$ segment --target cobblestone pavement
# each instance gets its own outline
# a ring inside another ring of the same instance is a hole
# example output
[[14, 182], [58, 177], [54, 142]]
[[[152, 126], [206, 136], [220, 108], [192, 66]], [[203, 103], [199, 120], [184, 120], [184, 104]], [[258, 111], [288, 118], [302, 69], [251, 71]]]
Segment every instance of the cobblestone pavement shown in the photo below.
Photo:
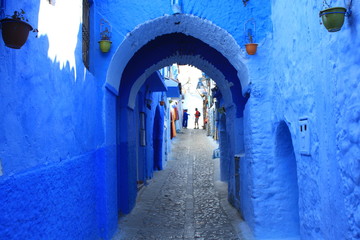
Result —
[[153, 239], [160, 240], [175, 239], [220, 240], [251, 239], [245, 235], [243, 222], [235, 209], [230, 206], [227, 200], [227, 185], [219, 180], [218, 159], [212, 159], [212, 150], [218, 147], [213, 140], [207, 136], [203, 130], [186, 129], [173, 140], [172, 153], [165, 170], [156, 172], [153, 179], [149, 181], [149, 185], [140, 190], [135, 208], [130, 214], [120, 217], [118, 231], [112, 240], [148, 240]]

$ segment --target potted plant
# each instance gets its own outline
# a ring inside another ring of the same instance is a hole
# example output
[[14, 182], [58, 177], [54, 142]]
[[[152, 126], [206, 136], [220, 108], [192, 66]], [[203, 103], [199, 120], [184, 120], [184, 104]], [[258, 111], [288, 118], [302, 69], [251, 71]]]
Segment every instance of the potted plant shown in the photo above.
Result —
[[164, 106], [165, 105], [165, 101], [163, 100], [160, 101], [160, 106]]
[[25, 43], [27, 40], [30, 31], [37, 32], [38, 32], [38, 30], [33, 28], [30, 24], [26, 23], [29, 21], [24, 17], [25, 12], [22, 8], [21, 11], [14, 11], [14, 14], [5, 18], [0, 20], [1, 23], [2, 33], [3, 40], [6, 46], [12, 48], [16, 49], [20, 49]]
[[340, 30], [343, 25], [346, 12], [346, 8], [340, 7], [331, 7], [333, 8], [328, 8], [324, 10], [320, 11], [319, 16], [320, 17], [322, 18], [322, 21], [324, 25], [329, 32], [336, 32]]
[[258, 44], [257, 43], [253, 43], [253, 38], [250, 28], [248, 31], [248, 37], [249, 43], [247, 44], [245, 44], [246, 50], [249, 55], [254, 55], [256, 53]]
[[112, 42], [110, 40], [111, 36], [111, 32], [107, 29], [109, 28], [104, 28], [106, 29], [100, 32], [101, 40], [99, 41], [100, 49], [103, 53], [108, 53], [111, 47]]

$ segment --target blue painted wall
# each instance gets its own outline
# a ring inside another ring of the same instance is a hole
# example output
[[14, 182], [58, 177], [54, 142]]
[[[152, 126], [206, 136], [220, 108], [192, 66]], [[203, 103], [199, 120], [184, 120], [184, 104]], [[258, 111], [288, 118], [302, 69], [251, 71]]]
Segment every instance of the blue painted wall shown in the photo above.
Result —
[[[27, 42], [19, 51], [5, 47], [1, 39], [0, 50], [1, 54], [0, 61], [1, 97], [0, 110], [0, 156], [2, 168], [0, 179], [1, 199], [0, 239], [89, 239], [110, 238], [117, 226], [117, 212], [116, 179], [115, 136], [106, 129], [114, 129], [114, 112], [109, 112], [107, 126], [103, 126], [103, 104], [101, 99], [105, 99], [114, 106], [115, 101], [109, 98], [108, 93], [102, 87], [103, 83], [84, 67], [82, 62], [81, 43], [81, 24], [78, 11], [75, 15], [72, 11], [67, 10], [67, 19], [63, 19], [61, 24], [68, 20], [73, 24], [66, 29], [67, 35], [53, 25], [62, 41], [55, 41], [54, 34], [46, 28], [44, 22], [52, 23], [53, 19], [44, 19], [45, 8], [51, 7], [54, 12], [61, 13], [64, 5], [60, 3], [53, 7], [47, 1], [7, 2], [6, 13], [11, 15], [14, 10], [24, 9], [31, 24], [35, 27], [43, 26], [39, 33], [39, 38], [35, 38], [35, 34], [31, 33]], [[81, 1], [75, 1], [71, 3], [74, 7], [81, 6]], [[54, 58], [54, 46], [58, 48]], [[71, 53], [66, 56], [60, 52]], [[94, 70], [94, 61], [90, 68]]]
[[[155, 153], [154, 150], [154, 134], [156, 139], [160, 139], [161, 141], [165, 138], [169, 138], [171, 136], [159, 136], [159, 134], [163, 135], [165, 131], [154, 132], [154, 122], [160, 120], [163, 128], [164, 116], [164, 108], [167, 106], [160, 106], [160, 100], [166, 99], [166, 92], [151, 92], [151, 81], [143, 85], [138, 94], [136, 104], [134, 109], [126, 107], [128, 100], [129, 88], [132, 86], [130, 81], [122, 81], [120, 96], [118, 98], [118, 104], [120, 111], [118, 111], [118, 125], [117, 129], [119, 146], [119, 150], [117, 159], [118, 163], [118, 208], [121, 213], [128, 214], [135, 206], [137, 194], [137, 181], [145, 181], [153, 177], [153, 173], [155, 169], [154, 160]], [[140, 144], [141, 130], [140, 116], [141, 112], [145, 115], [146, 143], [145, 147]], [[165, 166], [165, 159], [161, 157], [161, 162], [157, 164], [162, 168]], [[160, 119], [155, 119], [156, 110], [160, 112]], [[163, 82], [163, 79], [152, 79], [148, 80], [158, 81]], [[163, 145], [161, 151], [156, 153], [163, 155]], [[156, 75], [157, 78], [162, 76]], [[132, 79], [127, 77], [127, 80]]]
[[164, 131], [164, 110], [162, 106], [157, 106], [156, 109], [154, 118], [153, 133], [153, 144], [154, 154], [153, 158], [154, 166], [154, 170], [162, 170], [164, 167], [163, 151], [164, 145], [163, 147]]
[[220, 156], [220, 177], [222, 181], [224, 181], [228, 182], [230, 175], [230, 171], [229, 167], [230, 163], [230, 152], [229, 152], [231, 147], [228, 145], [229, 141], [229, 137], [227, 132], [227, 128], [226, 123], [227, 125], [226, 116], [227, 118], [226, 113], [222, 113], [224, 114], [218, 114], [219, 127], [218, 130], [219, 136]]
[[[144, 105], [143, 108], [143, 112], [145, 112], [146, 120], [146, 146], [144, 147], [145, 151], [144, 162], [145, 166], [145, 176], [144, 180], [153, 178], [154, 168], [154, 133], [158, 139], [164, 140], [165, 138], [169, 139], [170, 137], [169, 135], [165, 135], [164, 130], [161, 134], [159, 130], [154, 132], [154, 126], [158, 120], [155, 119], [156, 111], [159, 111], [160, 117], [160, 124], [162, 121], [162, 127], [164, 122], [164, 113], [168, 107], [168, 103], [166, 99], [166, 93], [162, 92], [148, 92], [146, 96], [138, 100], [144, 104], [146, 98], [147, 99], [151, 100], [150, 109]], [[165, 160], [167, 160], [162, 157], [161, 165], [164, 166], [166, 165]], [[165, 99], [165, 105], [160, 107], [160, 101]], [[148, 85], [143, 85], [143, 91], [145, 91]], [[161, 153], [165, 151], [165, 146], [162, 146], [162, 151]]]
[[126, 214], [129, 213], [134, 206], [136, 198], [137, 191], [136, 176], [136, 156], [137, 152], [136, 145], [136, 136], [138, 132], [134, 124], [136, 123], [135, 118], [135, 111], [127, 108], [121, 108], [118, 112], [119, 115], [118, 118], [120, 122], [117, 128], [117, 131], [120, 136], [119, 139], [119, 145], [117, 154], [118, 174], [118, 211]]
[[[357, 132], [351, 126], [357, 122], [357, 114], [349, 114], [353, 111], [358, 112], [356, 91], [358, 87], [358, 42], [354, 40], [359, 36], [356, 30], [359, 26], [357, 19], [359, 5], [353, 2], [353, 16], [346, 19], [343, 29], [336, 33], [328, 33], [320, 23], [318, 13], [323, 7], [321, 2], [308, 1], [296, 3], [285, 1], [272, 1], [272, 17], [273, 33], [266, 41], [262, 42], [258, 53], [249, 63], [251, 73], [253, 81], [251, 94], [245, 115], [245, 142], [247, 167], [251, 165], [249, 175], [251, 181], [248, 193], [255, 197], [245, 205], [253, 209], [253, 213], [246, 213], [246, 218], [259, 238], [267, 233], [272, 226], [276, 226], [279, 221], [274, 214], [265, 215], [265, 211], [276, 212], [284, 198], [278, 194], [272, 195], [273, 192], [280, 192], [271, 188], [279, 175], [272, 172], [278, 160], [275, 151], [275, 133], [279, 122], [284, 121], [289, 125], [297, 166], [299, 194], [300, 239], [358, 239], [359, 229], [356, 222], [358, 205], [355, 192], [358, 187], [353, 169], [357, 169], [355, 152], [357, 152]], [[299, 150], [301, 142], [300, 135], [299, 118], [308, 117], [310, 133], [310, 155], [301, 155]], [[345, 2], [337, 2], [333, 4], [343, 5]], [[332, 219], [339, 219], [336, 223]]]
[[2, 203], [0, 208], [2, 212], [0, 219], [2, 227], [0, 233], [1, 239], [75, 239], [81, 238], [86, 239], [96, 239], [99, 235], [99, 230], [95, 227], [97, 224], [96, 198], [97, 190], [95, 181], [97, 172], [96, 156], [96, 152], [74, 159], [61, 161], [55, 165], [47, 166], [46, 165], [20, 173], [14, 176], [3, 177], [1, 184], [0, 198]]

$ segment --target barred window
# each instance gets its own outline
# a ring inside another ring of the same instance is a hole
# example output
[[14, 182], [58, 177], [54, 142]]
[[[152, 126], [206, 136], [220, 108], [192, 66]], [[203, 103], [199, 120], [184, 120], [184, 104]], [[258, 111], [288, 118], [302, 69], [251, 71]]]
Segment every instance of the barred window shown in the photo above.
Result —
[[83, 15], [82, 34], [82, 56], [83, 62], [86, 68], [89, 69], [89, 59], [90, 39], [90, 2], [89, 4], [88, 0], [83, 0]]

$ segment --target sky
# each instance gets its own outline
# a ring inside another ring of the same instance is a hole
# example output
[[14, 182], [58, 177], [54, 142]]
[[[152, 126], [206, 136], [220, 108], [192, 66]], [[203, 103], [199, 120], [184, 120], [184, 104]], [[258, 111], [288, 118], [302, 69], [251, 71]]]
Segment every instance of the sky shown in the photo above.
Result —
[[[188, 127], [193, 129], [194, 125], [194, 121], [195, 107], [203, 114], [202, 110], [203, 106], [202, 99], [199, 94], [196, 88], [198, 81], [198, 79], [202, 77], [202, 71], [194, 67], [187, 65], [179, 65], [179, 71], [178, 80], [181, 82], [183, 90], [184, 98], [182, 106], [183, 106], [183, 109], [188, 109], [188, 113], [190, 114], [188, 122]], [[202, 126], [203, 122], [201, 116], [199, 120], [199, 125]]]

